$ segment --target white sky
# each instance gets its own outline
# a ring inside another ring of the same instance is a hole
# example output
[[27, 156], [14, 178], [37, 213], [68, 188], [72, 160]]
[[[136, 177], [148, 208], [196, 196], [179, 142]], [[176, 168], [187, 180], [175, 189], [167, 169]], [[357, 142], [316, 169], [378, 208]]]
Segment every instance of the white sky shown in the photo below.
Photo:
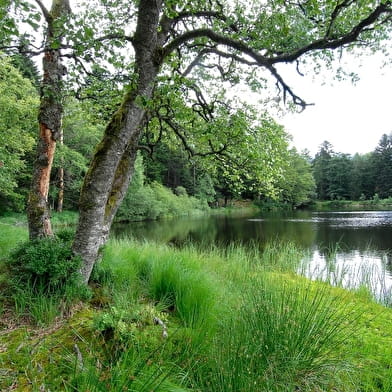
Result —
[[[332, 78], [328, 76], [324, 86], [321, 76], [313, 79], [311, 75], [302, 77], [292, 71], [287, 72], [286, 82], [295, 89], [296, 94], [300, 96], [307, 102], [315, 103], [315, 106], [309, 106], [301, 113], [289, 113], [277, 119], [293, 137], [293, 144], [298, 150], [309, 149], [312, 155], [316, 153], [320, 144], [327, 139], [334, 147], [334, 151], [353, 154], [357, 152], [366, 153], [374, 150], [383, 134], [392, 132], [392, 69], [391, 64], [382, 68], [382, 59], [378, 56], [371, 57], [364, 57], [360, 60], [353, 58], [349, 68], [360, 76], [360, 80], [354, 85], [348, 80], [332, 82]], [[361, 60], [362, 66], [358, 65]]]

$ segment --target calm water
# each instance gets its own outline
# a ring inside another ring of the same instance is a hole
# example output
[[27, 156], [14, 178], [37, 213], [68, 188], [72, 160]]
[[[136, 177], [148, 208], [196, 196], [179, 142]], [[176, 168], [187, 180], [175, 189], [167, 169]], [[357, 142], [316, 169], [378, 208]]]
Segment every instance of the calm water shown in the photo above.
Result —
[[271, 240], [290, 241], [307, 251], [308, 255], [304, 261], [303, 272], [310, 277], [328, 276], [332, 281], [352, 282], [361, 280], [364, 274], [374, 277], [371, 284], [376, 291], [392, 288], [392, 211], [330, 212], [320, 212], [300, 211], [300, 212], [281, 214], [265, 214], [254, 216], [229, 217], [225, 216], [213, 216], [198, 218], [185, 218], [161, 221], [139, 222], [115, 226], [113, 230], [116, 236], [131, 236], [142, 239], [150, 239], [160, 242], [179, 244], [189, 242], [209, 245], [210, 244], [225, 245], [232, 242], [248, 243], [253, 241], [262, 247], [265, 242]]

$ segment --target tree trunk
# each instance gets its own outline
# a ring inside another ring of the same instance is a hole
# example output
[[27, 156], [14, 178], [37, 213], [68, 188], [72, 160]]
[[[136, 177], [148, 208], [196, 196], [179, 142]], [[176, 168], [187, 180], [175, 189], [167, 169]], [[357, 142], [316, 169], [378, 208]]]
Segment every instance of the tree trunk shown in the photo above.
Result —
[[61, 213], [63, 211], [64, 193], [64, 169], [65, 168], [61, 167], [59, 169], [59, 180], [58, 185], [59, 189], [58, 194], [57, 206], [56, 210]]
[[60, 50], [51, 48], [54, 42], [58, 48], [58, 41], [61, 40], [62, 32], [62, 27], [61, 19], [65, 17], [70, 11], [69, 0], [53, 0], [50, 12], [42, 7], [43, 13], [45, 17], [47, 25], [46, 36], [46, 45], [43, 60], [43, 77], [41, 87], [41, 94], [38, 118], [40, 131], [37, 146], [36, 158], [34, 162], [32, 181], [29, 197], [27, 210], [30, 239], [44, 237], [53, 235], [51, 227], [48, 200], [49, 185], [52, 166], [56, 145], [61, 129], [61, 122], [63, 110], [62, 101], [62, 88], [61, 84], [65, 68], [61, 63]]
[[124, 197], [134, 170], [138, 142], [142, 131], [145, 112], [143, 102], [147, 102], [152, 96], [154, 82], [159, 70], [159, 61], [157, 61], [157, 36], [161, 2], [154, 0], [140, 0], [137, 27], [133, 42], [135, 50], [136, 59], [134, 88], [126, 95], [120, 108], [115, 114], [106, 129], [104, 137], [97, 149], [84, 181], [81, 193], [79, 222], [73, 246], [74, 253], [80, 255], [84, 261], [81, 271], [84, 282], [88, 282], [93, 267], [98, 257], [99, 248], [106, 242], [114, 216]]
[[[58, 174], [59, 178], [58, 183], [58, 193], [57, 208], [57, 212], [61, 212], [63, 211], [64, 193], [64, 160], [65, 159], [61, 158], [60, 166]], [[60, 137], [59, 142], [61, 147], [63, 144], [63, 131], [61, 128], [60, 133]]]

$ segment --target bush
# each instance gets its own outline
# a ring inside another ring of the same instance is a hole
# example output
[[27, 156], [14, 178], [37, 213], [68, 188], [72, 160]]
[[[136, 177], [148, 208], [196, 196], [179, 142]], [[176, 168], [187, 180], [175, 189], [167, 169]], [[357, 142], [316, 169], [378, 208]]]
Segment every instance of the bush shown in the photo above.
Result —
[[54, 293], [60, 294], [66, 292], [66, 286], [79, 285], [79, 277], [78, 270], [81, 264], [81, 258], [73, 256], [69, 242], [56, 237], [24, 242], [11, 253], [6, 263], [6, 266], [12, 285], [22, 289], [26, 287], [32, 287], [35, 292]]

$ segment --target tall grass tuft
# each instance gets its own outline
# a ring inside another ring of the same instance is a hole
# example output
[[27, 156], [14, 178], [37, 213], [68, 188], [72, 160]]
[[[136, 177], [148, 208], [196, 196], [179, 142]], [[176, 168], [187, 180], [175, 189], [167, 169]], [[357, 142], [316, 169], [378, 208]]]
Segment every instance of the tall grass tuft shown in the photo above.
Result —
[[[208, 329], [215, 323], [218, 300], [223, 295], [220, 291], [224, 286], [220, 284], [214, 274], [202, 268], [200, 261], [192, 250], [174, 250], [162, 245], [157, 245], [152, 249], [151, 244], [137, 245], [128, 241], [112, 241], [105, 253], [104, 267], [110, 269], [113, 274], [113, 286], [117, 288], [134, 287], [133, 291], [140, 291], [152, 300], [166, 306], [166, 310], [175, 314], [186, 327], [198, 328], [202, 327]], [[115, 261], [109, 265], [105, 261]]]
[[140, 352], [134, 348], [130, 347], [118, 357], [116, 361], [105, 363], [100, 362], [97, 358], [75, 358], [73, 365], [73, 375], [70, 381], [64, 386], [66, 391], [115, 392], [186, 392], [185, 388], [181, 387], [181, 377], [174, 379], [175, 369], [174, 365], [161, 363], [144, 352]]
[[237, 308], [232, 310], [232, 317], [226, 319], [214, 341], [212, 350], [203, 367], [199, 369], [197, 380], [203, 390], [214, 392], [277, 391], [303, 391], [330, 390], [337, 381], [336, 375], [345, 368], [345, 363], [339, 360], [335, 354], [337, 348], [349, 333], [347, 325], [347, 314], [338, 308], [334, 299], [326, 288], [313, 289], [310, 285], [295, 285], [271, 279], [258, 279], [251, 282], [245, 290]]

